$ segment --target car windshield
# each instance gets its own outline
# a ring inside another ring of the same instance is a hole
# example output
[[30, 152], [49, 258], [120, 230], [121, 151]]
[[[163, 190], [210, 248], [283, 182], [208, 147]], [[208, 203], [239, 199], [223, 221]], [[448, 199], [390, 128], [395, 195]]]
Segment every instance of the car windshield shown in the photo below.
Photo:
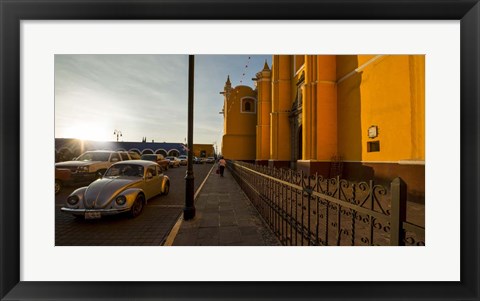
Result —
[[132, 164], [118, 164], [111, 166], [106, 172], [104, 176], [107, 177], [130, 176], [131, 177], [143, 177], [144, 173], [144, 167], [140, 165]]
[[77, 161], [108, 161], [110, 154], [109, 152], [86, 152], [78, 157], [76, 160]]

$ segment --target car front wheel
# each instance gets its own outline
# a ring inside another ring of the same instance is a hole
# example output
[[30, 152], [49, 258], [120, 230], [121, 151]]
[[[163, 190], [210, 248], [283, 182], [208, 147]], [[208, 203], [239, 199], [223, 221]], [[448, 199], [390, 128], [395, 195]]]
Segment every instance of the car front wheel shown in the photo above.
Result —
[[144, 199], [143, 195], [139, 194], [136, 198], [134, 203], [132, 206], [130, 213], [131, 217], [134, 218], [141, 214], [142, 211], [144, 206]]

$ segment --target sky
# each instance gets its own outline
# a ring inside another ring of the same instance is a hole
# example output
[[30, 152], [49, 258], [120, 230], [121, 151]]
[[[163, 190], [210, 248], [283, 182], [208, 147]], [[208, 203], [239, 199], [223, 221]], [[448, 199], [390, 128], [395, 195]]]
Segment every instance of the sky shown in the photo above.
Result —
[[[186, 142], [187, 135], [188, 97], [188, 55], [85, 55], [55, 55], [55, 138], [76, 138], [88, 140], [113, 141], [117, 139], [115, 131], [122, 132], [119, 141], [136, 141], [141, 142], [144, 136], [148, 141], [163, 142]], [[220, 150], [223, 131], [223, 115], [218, 113], [223, 109], [223, 95], [220, 94], [229, 75], [233, 86], [242, 85], [254, 87], [253, 79], [256, 73], [262, 70], [265, 62], [271, 67], [271, 55], [195, 55], [194, 86], [194, 144], [217, 144]]]

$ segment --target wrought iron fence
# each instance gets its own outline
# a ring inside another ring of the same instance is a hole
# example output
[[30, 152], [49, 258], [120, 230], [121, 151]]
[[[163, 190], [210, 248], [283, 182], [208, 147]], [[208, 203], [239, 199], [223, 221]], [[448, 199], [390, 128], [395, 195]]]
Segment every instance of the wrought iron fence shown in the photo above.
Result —
[[315, 246], [340, 245], [356, 246], [391, 245], [396, 246], [403, 245], [420, 246], [425, 245], [425, 228], [406, 222], [406, 185], [401, 178], [397, 178], [390, 184], [390, 190], [383, 186], [377, 185], [372, 181], [367, 182], [351, 183], [339, 178], [326, 179], [319, 175], [309, 176], [303, 173], [288, 169], [278, 169], [236, 161], [228, 161], [228, 167], [237, 181], [283, 245], [311, 245]]

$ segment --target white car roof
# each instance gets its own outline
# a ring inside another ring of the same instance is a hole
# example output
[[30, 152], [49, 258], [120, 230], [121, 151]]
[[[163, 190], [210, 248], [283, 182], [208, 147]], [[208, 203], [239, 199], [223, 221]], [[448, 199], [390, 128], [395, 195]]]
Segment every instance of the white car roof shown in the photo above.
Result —
[[159, 166], [156, 162], [145, 160], [125, 160], [127, 161], [122, 161], [114, 163], [112, 166], [116, 165], [125, 164], [133, 164], [140, 165], [146, 167], [147, 167], [151, 165], [155, 165]]

